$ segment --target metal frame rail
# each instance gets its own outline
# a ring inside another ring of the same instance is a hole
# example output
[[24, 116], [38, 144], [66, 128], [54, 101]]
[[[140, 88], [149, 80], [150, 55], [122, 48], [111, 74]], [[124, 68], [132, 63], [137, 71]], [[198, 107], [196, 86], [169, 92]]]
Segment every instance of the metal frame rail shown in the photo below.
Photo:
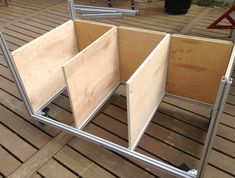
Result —
[[116, 8], [104, 7], [91, 6], [79, 5], [75, 5], [74, 7], [75, 11], [79, 13], [81, 18], [84, 19], [98, 19], [121, 18], [124, 16], [136, 16], [140, 13], [139, 12], [138, 10], [132, 10]]
[[[185, 178], [197, 178], [195, 177], [203, 178], [208, 160], [209, 154], [212, 148], [212, 145], [217, 129], [219, 123], [219, 119], [223, 111], [224, 105], [232, 82], [232, 78], [230, 78], [230, 75], [222, 78], [219, 91], [218, 92], [216, 102], [214, 106], [209, 106], [199, 102], [194, 101], [189, 99], [176, 96], [172, 95], [173, 97], [194, 103], [203, 106], [212, 108], [213, 110], [209, 127], [201, 159], [200, 167], [199, 168], [198, 173], [191, 171], [187, 172], [182, 170], [178, 168], [154, 159], [150, 157], [129, 149], [86, 132], [81, 129], [78, 129], [55, 120], [48, 117], [41, 111], [33, 112], [31, 105], [27, 96], [27, 94], [21, 79], [5, 41], [1, 32], [0, 34], [0, 47], [2, 51], [3, 55], [8, 65], [23, 101], [30, 116], [38, 121], [52, 126], [74, 135], [103, 146], [108, 149], [112, 150], [116, 152], [133, 158], [153, 166], [160, 170], [175, 176]], [[71, 19], [74, 20], [76, 19], [75, 6], [73, 0], [68, 0], [69, 11]], [[102, 105], [112, 96], [111, 92], [110, 95], [103, 101]], [[90, 120], [96, 115], [94, 114], [88, 119]], [[48, 101], [47, 106], [53, 99], [53, 98]], [[166, 94], [166, 96], [170, 96], [170, 94]]]

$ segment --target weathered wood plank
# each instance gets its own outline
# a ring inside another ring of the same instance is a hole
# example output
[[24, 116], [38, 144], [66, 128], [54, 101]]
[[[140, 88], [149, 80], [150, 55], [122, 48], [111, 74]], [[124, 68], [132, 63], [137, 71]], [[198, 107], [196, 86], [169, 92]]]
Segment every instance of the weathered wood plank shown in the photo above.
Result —
[[205, 173], [205, 177], [208, 178], [213, 178], [217, 177], [226, 178], [232, 178], [234, 177], [230, 175], [225, 173], [214, 167], [208, 165]]
[[[111, 141], [118, 144], [123, 146], [127, 146], [128, 145], [127, 140], [121, 139], [120, 137], [113, 134], [108, 131], [104, 130], [103, 127], [101, 127], [95, 124], [90, 124], [86, 127], [86, 131], [88, 131], [88, 132], [99, 136], [103, 138]], [[151, 166], [141, 162], [135, 160], [130, 158], [126, 157], [126, 159], [132, 162], [133, 162], [141, 167], [142, 167], [143, 171], [149, 171], [157, 177], [162, 177], [173, 178], [177, 178], [174, 176], [172, 176], [157, 169]], [[159, 158], [152, 155], [147, 152], [142, 150], [142, 149], [137, 148], [137, 151], [141, 152], [146, 155], [150, 156], [158, 160], [160, 160]], [[120, 175], [119, 171], [117, 174]], [[111, 119], [110, 117], [109, 119]], [[163, 161], [162, 159], [161, 161]]]
[[58, 152], [54, 157], [75, 172], [80, 176], [84, 177], [85, 178], [91, 178], [98, 177], [107, 178], [111, 178], [115, 177], [115, 176], [98, 166], [96, 163], [91, 161], [79, 153], [67, 146], [66, 146]]
[[215, 165], [219, 168], [229, 173], [234, 176], [235, 174], [235, 159], [216, 151], [213, 151], [211, 154], [210, 159], [209, 157], [209, 162]]
[[[138, 147], [143, 148], [149, 152], [157, 156], [158, 157], [164, 158], [164, 160], [167, 160], [172, 164], [177, 166], [181, 164], [183, 162], [182, 161], [188, 164], [192, 167], [196, 168], [198, 165], [198, 160], [184, 153], [183, 153], [177, 149], [175, 149], [166, 142], [166, 143], [161, 142], [160, 140], [167, 140], [165, 139], [154, 139], [152, 135], [151, 138], [149, 135], [145, 134], [144, 134], [138, 146]], [[115, 115], [113, 114], [110, 114], [116, 118], [114, 119], [116, 119], [124, 123], [126, 122], [125, 119], [126, 112], [119, 112], [114, 116]], [[120, 127], [120, 122], [114, 122], [113, 120], [113, 124], [118, 124], [120, 129], [110, 129], [110, 132], [117, 131], [116, 135], [121, 135], [126, 136], [122, 134], [125, 132], [121, 131], [126, 127], [125, 125], [121, 126]], [[196, 147], [200, 149], [200, 144], [199, 147]], [[158, 136], [155, 137], [159, 137], [159, 134]]]
[[62, 132], [51, 141], [45, 146], [41, 149], [23, 164], [16, 169], [9, 177], [12, 178], [23, 177], [27, 177], [31, 175], [46, 163], [52, 158], [54, 154], [60, 150], [72, 137], [72, 136]]
[[0, 141], [1, 145], [2, 145], [6, 148], [13, 154], [23, 162], [25, 161], [34, 154], [37, 150], [33, 147], [18, 136], [14, 133], [5, 127], [1, 124], [0, 125]]
[[[41, 131], [21, 118], [11, 112], [2, 106], [0, 104], [0, 113], [4, 114], [4, 116], [0, 118], [0, 121], [5, 125], [13, 130], [22, 137], [33, 145], [39, 149], [40, 148], [41, 148], [51, 140], [51, 137]], [[25, 129], [22, 129], [23, 128]]]
[[36, 174], [31, 175], [30, 178], [42, 178], [38, 173], [34, 173]]
[[5, 150], [4, 150], [1, 145], [0, 148], [0, 172], [5, 176], [7, 176], [12, 172], [19, 166], [21, 165], [20, 161], [19, 161], [16, 159]]
[[38, 172], [44, 176], [44, 177], [57, 178], [77, 178], [77, 175], [73, 174], [72, 172], [67, 169], [62, 165], [57, 162], [53, 159], [50, 159], [49, 161], [38, 170]]
[[[48, 125], [44, 125], [44, 126], [39, 124], [35, 121], [30, 118], [26, 111], [25, 107], [21, 100], [19, 99], [20, 97], [18, 93], [18, 91], [14, 83], [11, 82], [6, 80], [5, 78], [0, 78], [0, 80], [2, 83], [4, 87], [1, 87], [5, 90], [4, 92], [2, 89], [0, 92], [0, 103], [11, 110], [18, 114], [26, 120], [28, 121], [37, 127], [38, 127], [46, 132], [50, 135], [54, 136], [58, 134], [58, 129], [52, 127]], [[5, 92], [6, 91], [10, 92], [9, 93]], [[16, 96], [18, 98], [15, 98]], [[15, 97], [13, 97], [14, 95]]]
[[138, 167], [129, 162], [126, 162], [124, 158], [122, 158], [114, 153], [110, 151], [107, 150], [101, 146], [96, 145], [90, 142], [84, 140], [82, 139], [76, 138], [69, 142], [70, 147], [71, 146], [83, 154], [87, 155], [90, 159], [95, 160], [99, 160], [99, 164], [118, 175], [121, 177], [130, 177], [128, 178], [137, 177], [153, 177], [153, 176], [142, 170]]

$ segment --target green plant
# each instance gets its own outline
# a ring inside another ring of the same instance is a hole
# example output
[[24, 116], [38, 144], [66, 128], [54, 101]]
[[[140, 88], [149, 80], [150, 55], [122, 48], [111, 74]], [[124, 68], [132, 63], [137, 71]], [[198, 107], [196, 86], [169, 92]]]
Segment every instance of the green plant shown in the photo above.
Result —
[[223, 0], [193, 0], [193, 3], [201, 6], [224, 6], [228, 4]]
[[194, 0], [194, 3], [199, 5], [202, 6], [209, 6], [213, 5], [215, 0]]

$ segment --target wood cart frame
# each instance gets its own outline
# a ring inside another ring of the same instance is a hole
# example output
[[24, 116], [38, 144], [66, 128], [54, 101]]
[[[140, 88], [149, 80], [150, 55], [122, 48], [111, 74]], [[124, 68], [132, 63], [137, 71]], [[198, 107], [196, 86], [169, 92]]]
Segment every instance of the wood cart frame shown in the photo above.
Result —
[[[29, 94], [29, 91], [25, 85], [25, 81], [22, 81], [22, 72], [18, 70], [19, 65], [23, 65], [26, 63], [16, 64], [16, 58], [22, 58], [22, 56], [18, 55], [17, 50], [10, 54], [2, 34], [0, 34], [0, 46], [4, 57], [12, 74], [27, 110], [31, 117], [41, 122], [51, 125], [67, 132], [103, 146], [114, 151], [133, 158], [142, 161], [170, 174], [180, 177], [189, 178], [198, 177], [202, 178], [204, 175], [210, 152], [212, 148], [212, 144], [219, 124], [219, 120], [223, 111], [225, 102], [232, 82], [231, 74], [234, 63], [235, 50], [231, 48], [232, 53], [226, 65], [226, 71], [214, 93], [214, 97], [208, 97], [205, 102], [195, 96], [190, 96], [178, 94], [179, 91], [169, 84], [169, 80], [165, 91], [161, 91], [160, 99], [151, 110], [152, 110], [139, 131], [137, 138], [135, 138], [133, 143], [127, 148], [111, 142], [84, 131], [82, 129], [95, 115], [111, 96], [120, 83], [116, 81], [97, 105], [94, 111], [76, 128], [57, 121], [44, 115], [43, 109], [55, 99], [60, 93], [64, 91], [66, 85], [64, 81], [61, 81], [61, 86], [57, 86], [53, 93], [46, 97], [41, 103], [33, 105], [33, 101]], [[201, 158], [200, 166], [197, 173], [193, 172], [186, 172], [170, 165], [144, 155], [133, 150], [135, 148], [149, 123], [163, 97], [166, 95], [185, 101], [201, 105], [212, 109], [211, 118], [207, 135]], [[52, 67], [63, 67], [69, 90], [71, 90], [68, 77], [69, 75], [69, 69], [72, 65], [71, 62], [80, 62], [88, 50], [93, 50], [98, 42], [103, 45], [102, 41], [109, 35], [117, 35], [117, 27], [109, 25], [101, 25], [90, 22], [92, 24], [89, 28], [89, 24], [85, 23], [86, 29], [91, 32], [92, 40], [84, 41], [80, 54], [77, 54], [79, 51], [68, 44], [61, 49], [63, 54], [70, 52], [68, 58], [74, 58], [64, 66], [67, 59], [56, 66]], [[141, 73], [149, 75], [143, 68], [144, 65], [157, 65], [154, 62], [155, 54], [162, 50], [165, 44], [169, 44], [169, 42], [171, 35], [165, 33], [165, 37], [161, 39], [159, 44], [141, 65], [136, 67], [137, 71], [132, 71], [129, 80], [125, 79], [128, 91], [127, 94], [127, 102], [129, 105], [131, 101], [130, 94], [136, 88], [132, 88], [131, 82], [135, 81], [136, 77]], [[75, 23], [76, 16], [73, 0], [69, 0], [70, 17]], [[172, 35], [172, 38], [178, 40], [185, 40], [186, 36], [176, 35]], [[107, 43], [111, 50], [116, 50], [117, 44], [116, 42], [112, 43]], [[101, 33], [93, 33], [92, 29], [92, 25], [97, 26]], [[170, 62], [168, 70], [172, 67], [177, 68], [177, 61]], [[63, 38], [72, 39], [73, 44], [78, 43], [74, 37], [75, 36], [66, 36]], [[172, 80], [177, 80], [177, 76], [173, 75], [168, 71], [168, 77]], [[169, 48], [169, 45], [161, 55], [165, 58], [168, 57], [167, 53]], [[48, 45], [56, 45], [55, 42], [50, 44], [51, 39], [48, 39]], [[25, 52], [22, 54], [28, 54], [27, 48], [21, 48]], [[82, 33], [82, 28], [80, 36], [86, 37], [86, 35]], [[74, 33], [77, 33], [79, 27], [76, 27]], [[53, 33], [57, 33], [59, 29], [54, 29]], [[174, 54], [172, 54], [177, 56], [177, 49], [175, 49]], [[118, 55], [112, 58], [116, 60]], [[184, 81], [180, 88], [184, 87]], [[55, 53], [55, 58], [57, 59], [57, 53]], [[37, 49], [40, 54], [40, 47]], [[57, 39], [57, 44], [61, 39]], [[23, 59], [27, 61], [27, 56]], [[136, 117], [141, 115], [139, 112]], [[88, 46], [94, 42], [94, 45]], [[43, 38], [44, 34], [38, 41]], [[143, 93], [138, 93], [138, 88], [137, 93], [141, 95]], [[73, 22], [65, 22], [68, 24]], [[50, 80], [54, 80], [52, 76]], [[156, 72], [154, 69], [152, 72]], [[122, 81], [119, 78], [118, 81]], [[38, 81], [36, 81], [35, 86]]]

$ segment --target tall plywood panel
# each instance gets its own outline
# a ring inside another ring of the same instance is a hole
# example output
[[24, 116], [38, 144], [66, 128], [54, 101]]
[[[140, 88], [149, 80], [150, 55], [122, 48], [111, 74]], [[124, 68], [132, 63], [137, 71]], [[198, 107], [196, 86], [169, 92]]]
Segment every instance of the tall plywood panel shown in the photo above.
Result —
[[67, 83], [69, 93], [76, 126], [77, 128], [81, 128], [88, 120], [88, 119], [96, 110], [109, 93], [120, 83], [119, 63], [118, 58], [117, 28], [114, 27], [100, 38], [88, 47], [82, 51], [63, 67], [64, 73]]
[[129, 149], [134, 149], [141, 137], [150, 120], [155, 112], [162, 99], [165, 94], [166, 83], [166, 79], [168, 64], [168, 56], [170, 44], [170, 35], [167, 35], [158, 45], [151, 53], [138, 69], [135, 72], [127, 82], [126, 87], [127, 85], [127, 103], [128, 121]]
[[113, 27], [115, 26], [111, 25], [110, 25], [102, 23], [92, 21], [80, 20], [76, 20], [74, 23], [76, 32], [77, 40], [79, 51], [83, 50], [85, 48], [92, 43], [101, 36]]
[[172, 35], [170, 56], [168, 73], [167, 86], [167, 92], [176, 95], [207, 103], [214, 104], [216, 99], [217, 94], [221, 79], [221, 77], [225, 75], [226, 69], [228, 65], [231, 53], [232, 47], [232, 43], [227, 41], [207, 39], [198, 37], [194, 37], [179, 35]]
[[64, 24], [56, 28], [51, 31], [16, 50], [12, 53], [13, 59], [17, 67], [19, 73], [32, 106], [33, 111], [35, 112], [51, 98], [65, 87], [65, 83], [61, 66], [74, 56], [78, 52], [76, 39], [73, 22], [69, 21]]
[[156, 46], [163, 38], [166, 33], [164, 33], [148, 30], [139, 29], [127, 27], [119, 27], [118, 29], [119, 43], [119, 53], [120, 65], [121, 77], [121, 81], [126, 82], [131, 76], [152, 51]]

